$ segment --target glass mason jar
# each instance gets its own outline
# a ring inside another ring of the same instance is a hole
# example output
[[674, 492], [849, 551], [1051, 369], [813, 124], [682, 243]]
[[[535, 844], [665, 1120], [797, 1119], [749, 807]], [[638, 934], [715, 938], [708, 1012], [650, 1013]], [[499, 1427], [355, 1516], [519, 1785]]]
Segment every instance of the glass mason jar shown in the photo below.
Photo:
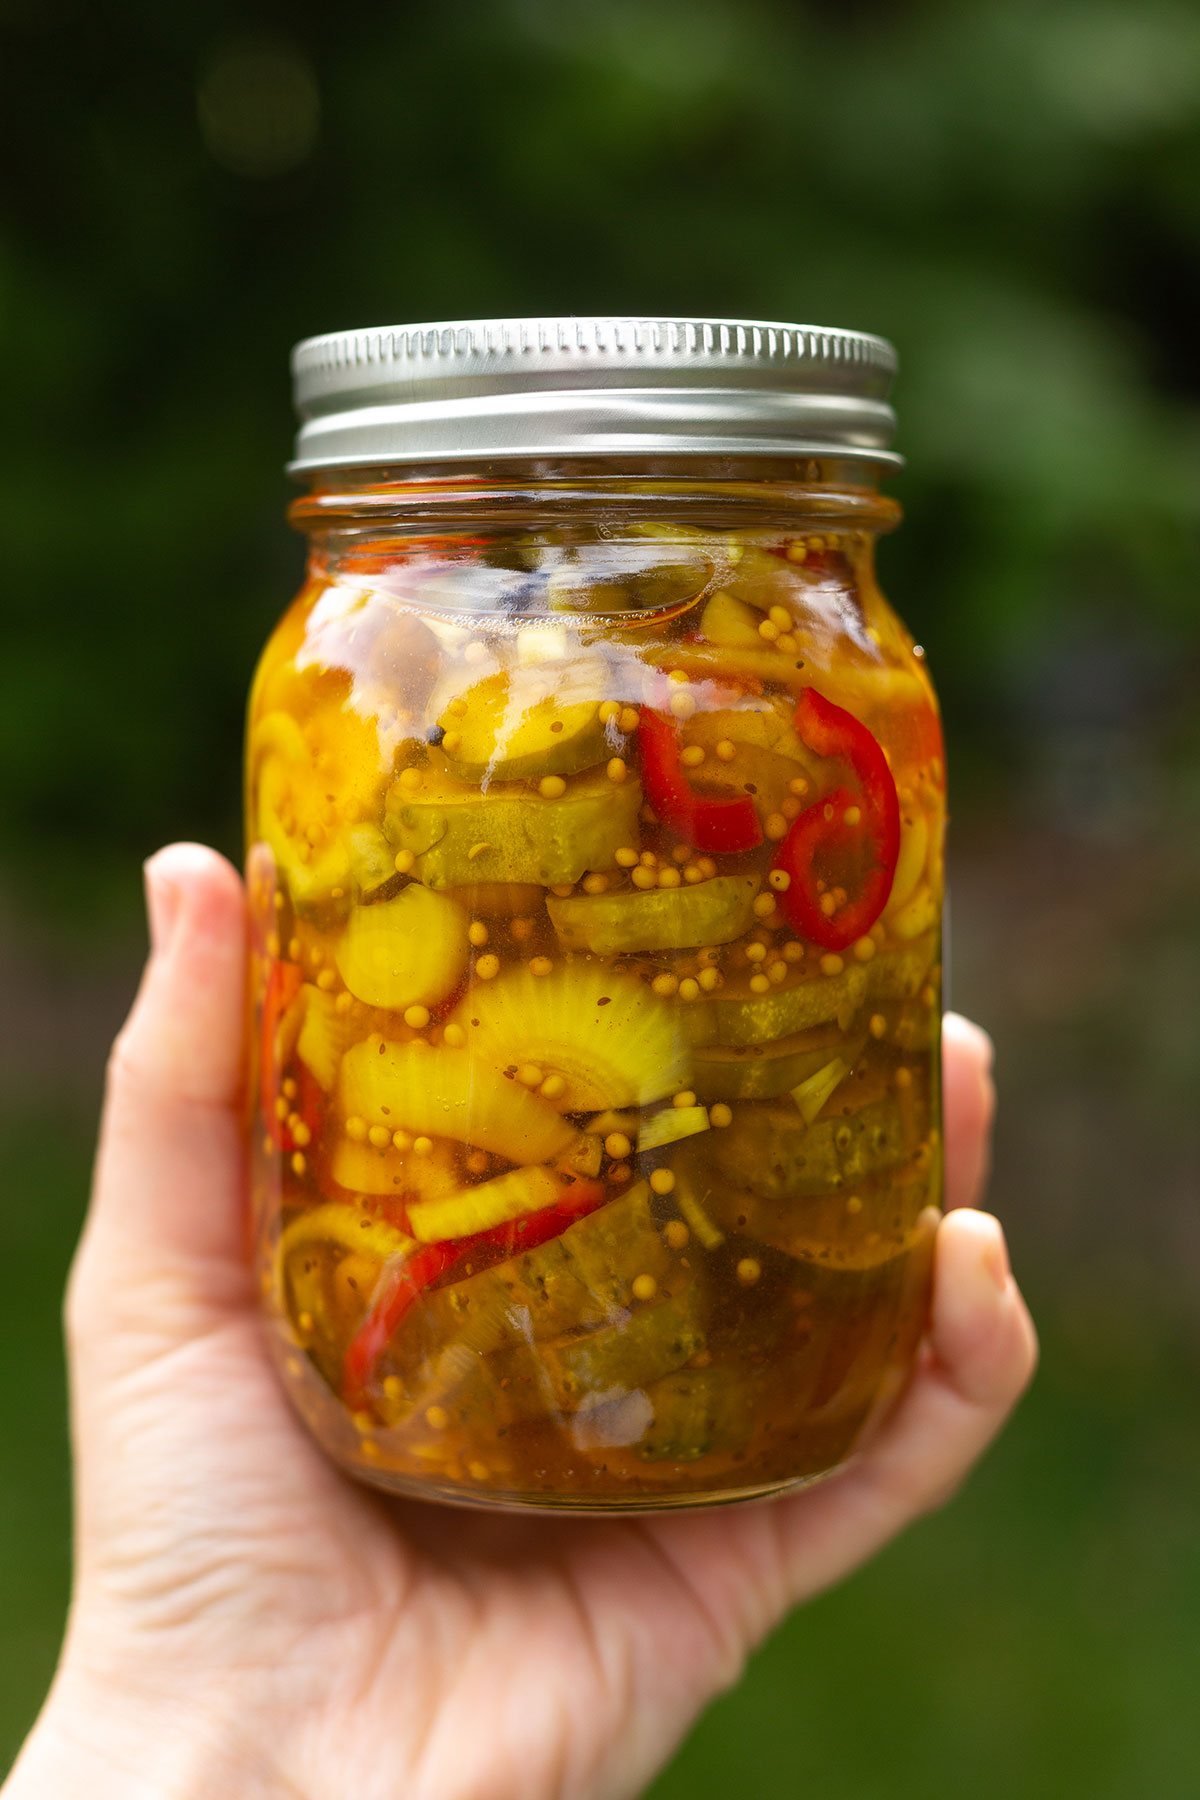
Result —
[[922, 658], [874, 580], [873, 540], [899, 518], [876, 484], [889, 453], [891, 349], [878, 338], [798, 327], [596, 319], [426, 327], [312, 339], [295, 356], [306, 494], [292, 508], [312, 547], [304, 586], [264, 651], [249, 710], [247, 809], [253, 939], [254, 1233], [269, 1331], [285, 1386], [320, 1442], [347, 1469], [392, 1492], [502, 1507], [639, 1510], [749, 1498], [827, 1473], [855, 1451], [903, 1385], [923, 1329], [941, 1180], [939, 1053], [944, 774], [938, 712]]

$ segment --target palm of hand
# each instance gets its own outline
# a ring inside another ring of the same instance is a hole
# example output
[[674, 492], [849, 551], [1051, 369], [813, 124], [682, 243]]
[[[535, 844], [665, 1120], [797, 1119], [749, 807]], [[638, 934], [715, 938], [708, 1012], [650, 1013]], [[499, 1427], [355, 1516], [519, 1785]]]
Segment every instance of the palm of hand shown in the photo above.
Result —
[[[1033, 1338], [992, 1221], [962, 1213], [940, 1234], [933, 1334], [920, 1370], [897, 1411], [861, 1461], [825, 1484], [771, 1505], [608, 1521], [510, 1517], [389, 1501], [347, 1482], [315, 1448], [285, 1402], [267, 1358], [240, 1252], [241, 1149], [236, 1114], [243, 908], [235, 876], [209, 852], [175, 850], [169, 899], [157, 900], [155, 956], [114, 1065], [93, 1212], [73, 1280], [70, 1308], [80, 1484], [78, 1588], [65, 1660], [98, 1670], [119, 1663], [123, 1678], [170, 1706], [185, 1692], [205, 1729], [227, 1734], [245, 1791], [325, 1798], [615, 1796], [636, 1794], [708, 1698], [735, 1677], [745, 1653], [788, 1606], [841, 1575], [956, 1484], [1029, 1378]], [[964, 1044], [949, 1070], [951, 1180], [968, 1190], [981, 1166], [987, 1100], [984, 1070]]]

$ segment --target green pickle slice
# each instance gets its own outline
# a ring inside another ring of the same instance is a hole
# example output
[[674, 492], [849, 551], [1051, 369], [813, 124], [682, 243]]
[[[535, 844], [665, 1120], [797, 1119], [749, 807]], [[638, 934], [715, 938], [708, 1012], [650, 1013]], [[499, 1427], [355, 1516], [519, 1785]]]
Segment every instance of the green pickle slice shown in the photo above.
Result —
[[523, 784], [493, 783], [485, 793], [456, 784], [450, 776], [430, 769], [416, 793], [395, 782], [388, 793], [385, 830], [395, 849], [413, 854], [415, 878], [433, 890], [496, 882], [530, 883], [548, 886], [572, 884], [588, 872], [614, 868], [617, 849], [637, 840], [642, 793], [635, 779], [616, 786], [602, 770], [571, 779], [561, 797], [548, 800]]
[[547, 898], [547, 908], [558, 939], [565, 948], [606, 955], [672, 950], [734, 941], [753, 921], [753, 903], [762, 881], [757, 874], [718, 876], [692, 886], [606, 894]]
[[470, 780], [526, 779], [551, 774], [569, 775], [598, 764], [610, 754], [605, 728], [599, 717], [599, 692], [605, 676], [604, 665], [572, 668], [552, 682], [543, 670], [530, 668], [499, 672], [474, 685], [442, 714], [443, 750], [453, 770]]

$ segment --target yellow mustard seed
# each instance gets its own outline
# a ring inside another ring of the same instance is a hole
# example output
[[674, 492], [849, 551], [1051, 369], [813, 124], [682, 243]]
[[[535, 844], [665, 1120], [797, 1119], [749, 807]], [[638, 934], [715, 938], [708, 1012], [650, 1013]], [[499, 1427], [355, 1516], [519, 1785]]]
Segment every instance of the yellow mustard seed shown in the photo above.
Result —
[[298, 1120], [292, 1128], [293, 1139], [297, 1147], [301, 1149], [308, 1147], [311, 1142], [312, 1135], [310, 1127], [302, 1120]]
[[433, 1144], [430, 1137], [422, 1135], [415, 1138], [412, 1145], [413, 1153], [418, 1156], [428, 1156], [433, 1151]]
[[686, 721], [694, 716], [697, 710], [697, 702], [693, 695], [688, 692], [681, 692], [671, 695], [669, 703], [671, 713], [682, 722]]
[[737, 1276], [740, 1283], [746, 1286], [751, 1286], [757, 1283], [761, 1276], [761, 1265], [755, 1258], [747, 1257], [740, 1260], [737, 1265]]
[[690, 1234], [688, 1227], [681, 1219], [669, 1220], [663, 1230], [663, 1237], [669, 1248], [679, 1251], [685, 1248], [689, 1242]]
[[671, 858], [674, 863], [682, 867], [688, 861], [692, 851], [687, 844], [677, 844], [672, 847]]
[[449, 1416], [445, 1409], [438, 1405], [432, 1405], [426, 1409], [425, 1418], [430, 1427], [435, 1430], [443, 1430], [449, 1425]]
[[543, 956], [536, 956], [529, 961], [528, 967], [531, 973], [536, 976], [546, 976], [553, 970], [553, 963], [550, 958]]
[[534, 927], [534, 922], [530, 917], [519, 916], [512, 919], [509, 927], [510, 933], [515, 942], [521, 943], [525, 942], [533, 935]]
[[638, 727], [640, 716], [636, 708], [625, 706], [621, 708], [619, 716], [619, 728], [623, 734], [627, 735], [635, 731]]
[[796, 540], [789, 545], [786, 552], [787, 560], [796, 563], [802, 563], [806, 560], [808, 552], [806, 544], [801, 540]]
[[827, 892], [820, 895], [818, 903], [820, 911], [827, 917], [832, 917], [837, 909], [837, 902], [833, 893]]
[[768, 892], [757, 895], [753, 904], [754, 915], [759, 918], [766, 918], [776, 910], [776, 902], [773, 894]]
[[337, 995], [334, 1004], [336, 1013], [343, 1016], [347, 1015], [354, 1007], [354, 996], [344, 990]]
[[475, 1481], [482, 1482], [490, 1479], [490, 1471], [487, 1465], [478, 1460], [471, 1460], [467, 1466], [467, 1473]]
[[642, 1273], [635, 1277], [631, 1284], [631, 1291], [634, 1298], [639, 1301], [647, 1302], [653, 1299], [657, 1292], [657, 1280], [648, 1273]]
[[420, 770], [411, 766], [404, 769], [399, 776], [399, 785], [409, 793], [414, 793], [422, 787], [422, 776]]
[[767, 971], [769, 980], [773, 983], [777, 984], [781, 983], [787, 978], [788, 966], [783, 960], [776, 960], [769, 964]]
[[549, 1101], [559, 1100], [565, 1094], [567, 1085], [564, 1077], [557, 1073], [552, 1073], [545, 1078], [538, 1091], [542, 1097]]
[[548, 775], [541, 778], [538, 784], [538, 791], [542, 798], [551, 800], [560, 798], [565, 793], [566, 785], [564, 778], [557, 775]]
[[574, 886], [570, 883], [564, 884], [556, 884], [551, 887], [550, 892], [557, 897], [564, 898], [571, 896], [574, 891]]
[[776, 647], [779, 651], [789, 655], [794, 654], [799, 648], [799, 641], [794, 634], [787, 632], [780, 635], [776, 642]]
[[864, 963], [871, 961], [877, 953], [877, 947], [874, 939], [868, 935], [864, 935], [854, 942], [852, 948], [853, 954], [857, 961]]
[[763, 620], [758, 627], [759, 635], [768, 642], [773, 643], [779, 638], [779, 627], [769, 618]]
[[843, 816], [843, 822], [849, 828], [855, 828], [861, 823], [862, 817], [861, 809], [855, 804], [845, 809]]
[[281, 1085], [281, 1091], [283, 1095], [289, 1099], [295, 1099], [298, 1092], [298, 1084], [294, 1078], [289, 1077], [284, 1079]]
[[473, 1149], [468, 1154], [466, 1161], [466, 1167], [469, 1173], [476, 1176], [484, 1175], [490, 1167], [490, 1159], [487, 1153], [479, 1149]]
[[631, 879], [634, 886], [641, 890], [646, 891], [657, 886], [657, 871], [640, 865], [631, 870]]
[[699, 767], [704, 761], [706, 753], [703, 747], [699, 745], [691, 745], [686, 747], [681, 751], [680, 760], [683, 766], [691, 768]]
[[466, 1034], [461, 1026], [452, 1021], [445, 1026], [443, 1032], [443, 1040], [446, 1045], [452, 1048], [462, 1047], [466, 1041]]
[[607, 891], [609, 884], [608, 876], [600, 872], [594, 872], [586, 875], [581, 884], [584, 892], [589, 895], [599, 895]]
[[702, 882], [704, 878], [703, 872], [695, 862], [688, 862], [682, 870], [683, 879], [686, 884], [692, 885]]
[[790, 796], [781, 803], [780, 810], [785, 819], [792, 821], [798, 817], [803, 809], [801, 803], [798, 799]]
[[661, 888], [675, 888], [680, 886], [682, 881], [681, 871], [676, 867], [669, 864], [660, 868], [657, 875], [657, 885]]
[[781, 812], [772, 812], [766, 819], [763, 826], [764, 834], [769, 840], [777, 842], [787, 836], [789, 825], [787, 818]]
[[755, 963], [761, 962], [766, 959], [767, 951], [766, 945], [756, 941], [746, 945], [745, 954], [748, 960]]
[[303, 1176], [306, 1171], [307, 1166], [306, 1159], [301, 1151], [296, 1151], [291, 1158], [291, 1166], [294, 1173], [298, 1176]]
[[752, 993], [761, 994], [770, 990], [770, 982], [767, 976], [757, 973], [751, 977], [748, 984]]
[[367, 1128], [364, 1120], [355, 1114], [345, 1120], [344, 1131], [347, 1138], [355, 1142], [364, 1142], [367, 1135]]
[[723, 1128], [729, 1126], [732, 1121], [732, 1110], [725, 1102], [717, 1102], [709, 1108], [709, 1119], [710, 1125], [716, 1128]]
[[610, 1157], [618, 1160], [623, 1159], [629, 1155], [631, 1150], [631, 1141], [626, 1134], [619, 1132], [614, 1132], [605, 1137], [605, 1150]]
[[852, 1215], [856, 1215], [862, 1211], [863, 1207], [863, 1203], [861, 1197], [854, 1195], [850, 1195], [847, 1199], [845, 1204], [847, 1212]]
[[913, 1079], [911, 1070], [905, 1066], [900, 1066], [895, 1073], [895, 1086], [899, 1089], [907, 1089], [911, 1087]]
[[606, 771], [608, 779], [615, 784], [623, 784], [627, 777], [627, 766], [625, 760], [620, 757], [614, 757], [607, 762]]
[[367, 1136], [368, 1140], [373, 1147], [381, 1151], [385, 1150], [391, 1145], [391, 1131], [383, 1125], [375, 1124], [370, 1127]]
[[469, 711], [469, 703], [464, 696], [457, 696], [448, 703], [445, 709], [446, 716], [457, 718], [463, 718]]
[[411, 1134], [401, 1128], [392, 1133], [392, 1146], [397, 1152], [406, 1153], [412, 1149], [413, 1140]]
[[717, 742], [715, 746], [715, 754], [719, 761], [728, 763], [735, 759], [736, 748], [732, 740], [724, 739]]
[[877, 1013], [872, 1015], [869, 1021], [869, 1032], [874, 1039], [881, 1040], [887, 1033], [887, 1018], [882, 1014]]
[[709, 966], [702, 969], [699, 973], [697, 979], [702, 990], [706, 992], [712, 992], [718, 985], [721, 979], [718, 970], [713, 967]]
[[711, 857], [703, 856], [696, 860], [706, 880], [717, 876], [717, 866]]
[[664, 972], [654, 977], [651, 983], [652, 991], [662, 997], [670, 998], [678, 991], [678, 978], [672, 974]]
[[782, 632], [789, 629], [792, 623], [792, 616], [786, 608], [779, 604], [775, 604], [769, 608], [768, 617]]
[[430, 1012], [424, 1005], [415, 1004], [405, 1009], [403, 1016], [406, 1025], [415, 1030], [423, 1030], [430, 1023]]
[[397, 1375], [385, 1376], [382, 1386], [385, 1397], [392, 1401], [398, 1401], [404, 1397], [404, 1388], [403, 1383]]
[[500, 959], [494, 954], [488, 953], [475, 960], [474, 971], [477, 977], [482, 980], [491, 980], [500, 972]]
[[536, 1065], [530, 1063], [518, 1067], [516, 1079], [523, 1085], [531, 1089], [539, 1088], [545, 1077], [545, 1072]]
[[649, 1179], [652, 1190], [659, 1195], [664, 1195], [674, 1190], [676, 1183], [676, 1177], [670, 1169], [658, 1168], [651, 1172]]
[[482, 921], [473, 920], [468, 927], [468, 939], [471, 945], [477, 948], [485, 946], [489, 940], [489, 929]]
[[310, 1333], [314, 1330], [315, 1322], [312, 1313], [305, 1310], [300, 1312], [297, 1318], [297, 1323], [301, 1332], [306, 1334]]
[[680, 685], [687, 683], [688, 677], [684, 670], [676, 668], [668, 671], [666, 675], [667, 681], [673, 684]]
[[616, 850], [614, 859], [619, 866], [626, 869], [630, 869], [638, 865], [640, 858], [639, 852], [632, 847], [624, 846]]
[[809, 788], [808, 779], [802, 776], [797, 776], [788, 781], [789, 792], [794, 796], [802, 798], [807, 795]]
[[316, 984], [318, 988], [325, 992], [331, 991], [337, 983], [338, 978], [334, 970], [326, 968], [320, 971], [316, 978]]
[[691, 977], [687, 977], [679, 982], [679, 997], [687, 1003], [697, 999], [701, 991], [697, 980]]
[[457, 731], [451, 731], [444, 734], [441, 743], [441, 748], [446, 755], [452, 757], [462, 744], [462, 733]]
[[696, 1094], [690, 1090], [682, 1090], [674, 1095], [672, 1103], [675, 1108], [687, 1108], [696, 1105]]
[[292, 961], [300, 961], [302, 956], [303, 947], [299, 938], [294, 936], [289, 940], [288, 947], [288, 958]]
[[789, 874], [783, 869], [773, 869], [768, 876], [769, 885], [777, 893], [786, 892], [790, 886], [791, 879]]
[[615, 723], [620, 719], [621, 708], [620, 703], [612, 700], [601, 703], [598, 709], [598, 719], [603, 724]]
[[415, 862], [414, 854], [408, 850], [402, 850], [396, 853], [394, 860], [394, 867], [397, 873], [406, 874], [412, 870]]
[[819, 966], [822, 974], [831, 977], [841, 974], [844, 968], [844, 962], [840, 955], [830, 952], [821, 956]]
[[632, 1172], [629, 1164], [625, 1163], [611, 1165], [607, 1175], [607, 1180], [615, 1186], [629, 1180]]

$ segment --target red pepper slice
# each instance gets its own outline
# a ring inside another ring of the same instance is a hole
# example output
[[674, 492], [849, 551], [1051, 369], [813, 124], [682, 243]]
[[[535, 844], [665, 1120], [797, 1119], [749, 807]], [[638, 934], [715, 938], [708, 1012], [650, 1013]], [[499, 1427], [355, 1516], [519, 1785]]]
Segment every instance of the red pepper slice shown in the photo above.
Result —
[[303, 981], [303, 975], [299, 966], [293, 962], [276, 961], [270, 968], [262, 1004], [259, 1034], [259, 1072], [261, 1108], [267, 1132], [277, 1149], [288, 1148], [284, 1126], [276, 1114], [276, 1101], [279, 1095], [282, 1074], [277, 1051], [277, 1037], [279, 1025], [298, 994]]
[[748, 796], [726, 799], [701, 797], [692, 790], [682, 769], [679, 726], [656, 711], [641, 708], [638, 735], [644, 789], [649, 803], [659, 819], [691, 846], [705, 852], [731, 854], [755, 848], [764, 840], [755, 805]]
[[[869, 930], [883, 910], [891, 890], [900, 843], [900, 811], [894, 780], [879, 742], [858, 719], [811, 688], [804, 689], [795, 713], [797, 734], [817, 756], [847, 762], [858, 782], [857, 794], [842, 786], [797, 816], [773, 863], [790, 877], [782, 899], [784, 914], [798, 934], [829, 951], [842, 951]], [[821, 900], [841, 884], [842, 874], [856, 883], [848, 899], [831, 914], [822, 909]]]
[[592, 1181], [573, 1182], [554, 1204], [534, 1213], [462, 1239], [449, 1240], [421, 1247], [393, 1271], [369, 1309], [347, 1349], [343, 1367], [343, 1395], [352, 1412], [367, 1405], [367, 1391], [379, 1359], [410, 1308], [427, 1288], [460, 1262], [481, 1249], [501, 1249], [504, 1259], [551, 1240], [607, 1199], [605, 1185]]

